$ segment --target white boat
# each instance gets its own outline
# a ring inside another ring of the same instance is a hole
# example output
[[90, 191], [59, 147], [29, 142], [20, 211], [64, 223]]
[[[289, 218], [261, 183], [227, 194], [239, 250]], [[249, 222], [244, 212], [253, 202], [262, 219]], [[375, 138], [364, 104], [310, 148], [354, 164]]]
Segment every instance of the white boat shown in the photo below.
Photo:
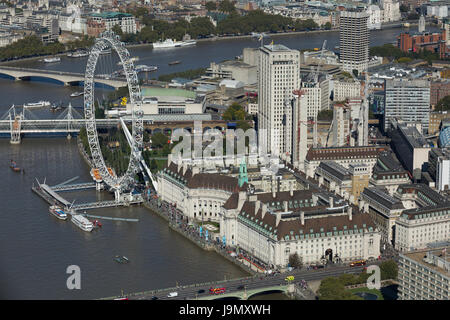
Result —
[[72, 215], [71, 221], [77, 226], [84, 231], [85, 231], [89, 232], [93, 230], [94, 226], [89, 220], [81, 215], [77, 214], [73, 214], [75, 215]]
[[85, 92], [75, 92], [70, 95], [72, 97], [77, 97], [85, 94], [83, 93]]
[[64, 220], [66, 220], [68, 216], [67, 215], [59, 206], [54, 206], [56, 205], [49, 207], [49, 212], [53, 215], [59, 219]]
[[75, 58], [84, 57], [89, 55], [89, 52], [83, 51], [78, 51], [71, 53], [67, 54], [67, 57]]
[[197, 42], [194, 40], [185, 40], [187, 41], [182, 41], [181, 46], [184, 46], [182, 47], [187, 46], [196, 45]]
[[61, 60], [61, 58], [59, 57], [54, 57], [50, 58], [44, 58], [43, 61], [47, 63], [60, 62]]
[[161, 42], [162, 41], [153, 43], [153, 47], [154, 49], [161, 48], [173, 48], [178, 46], [181, 47], [181, 45], [172, 39], [166, 39], [165, 41]]
[[40, 101], [36, 103], [30, 103], [24, 104], [24, 107], [29, 108], [37, 108], [49, 106], [52, 104], [48, 101]]
[[150, 72], [155, 71], [159, 68], [156, 66], [140, 65], [136, 65], [135, 68], [136, 72]]
[[193, 40], [182, 41], [178, 41], [171, 39], [167, 39], [163, 42], [157, 42], [153, 43], [153, 47], [154, 49], [161, 48], [171, 48], [188, 46], [195, 45], [197, 41]]

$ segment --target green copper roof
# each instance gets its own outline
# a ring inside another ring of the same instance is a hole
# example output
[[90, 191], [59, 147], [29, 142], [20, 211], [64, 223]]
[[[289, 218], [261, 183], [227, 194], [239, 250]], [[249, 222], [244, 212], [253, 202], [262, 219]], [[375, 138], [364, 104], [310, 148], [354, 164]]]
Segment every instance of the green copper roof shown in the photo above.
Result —
[[122, 17], [131, 17], [132, 15], [128, 13], [114, 12], [103, 12], [101, 13], [92, 13], [91, 16], [96, 17], [100, 17], [106, 19]]

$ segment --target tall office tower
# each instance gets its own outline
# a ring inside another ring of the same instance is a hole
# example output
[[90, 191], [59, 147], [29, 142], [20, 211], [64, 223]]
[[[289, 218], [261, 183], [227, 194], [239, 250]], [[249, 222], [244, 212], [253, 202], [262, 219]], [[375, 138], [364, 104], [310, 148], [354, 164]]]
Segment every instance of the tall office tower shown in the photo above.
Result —
[[368, 22], [369, 14], [366, 12], [358, 12], [342, 11], [340, 14], [340, 58], [344, 71], [351, 72], [355, 69], [360, 73], [366, 70], [368, 66], [369, 52], [369, 37]]
[[288, 121], [283, 125], [283, 120], [285, 113], [285, 103], [286, 99], [292, 99], [293, 95], [293, 90], [299, 89], [300, 77], [300, 52], [296, 50], [292, 50], [282, 45], [272, 44], [260, 48], [258, 71], [258, 139], [260, 154], [267, 153], [279, 156], [285, 153], [285, 126], [292, 126]]
[[388, 131], [390, 128], [390, 120], [396, 118], [407, 123], [415, 123], [420, 122], [424, 131], [428, 131], [430, 112], [430, 83], [426, 80], [395, 79], [391, 80], [386, 80], [385, 87], [385, 102], [384, 125], [384, 132]]
[[294, 165], [294, 167], [299, 168], [302, 172], [304, 169], [304, 161], [306, 157], [307, 149], [307, 100], [304, 91], [298, 90], [294, 90], [294, 98], [289, 100], [286, 104], [285, 115], [285, 122], [291, 124], [290, 126], [286, 125], [285, 128], [285, 146], [286, 160]]

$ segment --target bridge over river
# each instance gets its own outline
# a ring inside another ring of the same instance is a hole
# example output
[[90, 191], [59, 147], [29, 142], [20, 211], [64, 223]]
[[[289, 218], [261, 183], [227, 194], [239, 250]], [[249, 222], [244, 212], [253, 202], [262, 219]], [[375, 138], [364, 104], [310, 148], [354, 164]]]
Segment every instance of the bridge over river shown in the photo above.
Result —
[[[46, 79], [50, 79], [67, 86], [83, 86], [85, 78], [85, 73], [79, 73], [56, 71], [37, 69], [22, 68], [16, 67], [0, 66], [0, 74], [2, 74], [17, 81], [22, 80], [31, 80], [35, 78]], [[95, 83], [110, 87], [115, 89], [126, 86], [127, 82], [125, 78], [113, 77], [101, 75], [94, 78]]]
[[[149, 291], [137, 293], [124, 294], [124, 296], [111, 297], [103, 299], [113, 299], [126, 297], [130, 300], [139, 300], [158, 299], [165, 300], [172, 299], [183, 300], [185, 299], [190, 300], [194, 299], [201, 300], [246, 300], [260, 294], [271, 293], [293, 293], [295, 289], [295, 284], [300, 282], [301, 280], [308, 281], [320, 280], [327, 277], [338, 276], [344, 273], [359, 273], [363, 271], [363, 267], [335, 266], [331, 266], [324, 269], [312, 270], [295, 270], [291, 272], [274, 275], [258, 275], [251, 277], [218, 281], [214, 282], [209, 282]], [[208, 292], [211, 287], [222, 287], [226, 288], [226, 293], [218, 295], [213, 295]], [[294, 281], [289, 282], [284, 279], [290, 275], [294, 276]], [[167, 296], [172, 292], [178, 292], [176, 297], [170, 298]], [[304, 295], [308, 295], [307, 291]]]

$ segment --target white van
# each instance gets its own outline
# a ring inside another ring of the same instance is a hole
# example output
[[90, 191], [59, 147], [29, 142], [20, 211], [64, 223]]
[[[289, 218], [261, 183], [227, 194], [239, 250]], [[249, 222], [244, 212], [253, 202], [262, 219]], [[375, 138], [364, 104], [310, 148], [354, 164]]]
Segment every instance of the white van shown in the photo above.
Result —
[[176, 297], [178, 296], [178, 292], [172, 292], [170, 293], [169, 293], [167, 297], [169, 298]]

